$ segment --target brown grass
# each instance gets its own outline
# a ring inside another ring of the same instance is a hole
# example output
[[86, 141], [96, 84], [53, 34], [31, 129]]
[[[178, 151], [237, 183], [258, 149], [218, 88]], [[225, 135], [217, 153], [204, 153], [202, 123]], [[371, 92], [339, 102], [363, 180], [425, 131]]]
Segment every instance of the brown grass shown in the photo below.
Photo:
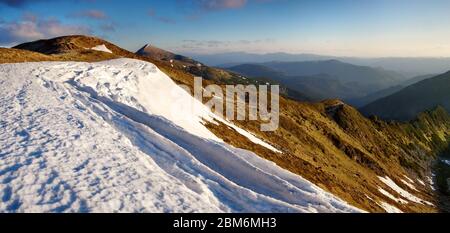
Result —
[[[385, 211], [376, 203], [381, 201], [389, 203], [407, 212], [433, 212], [437, 211], [434, 207], [411, 203], [407, 205], [400, 205], [387, 198], [377, 190], [379, 186], [388, 191], [391, 189], [378, 180], [378, 176], [389, 176], [401, 187], [419, 197], [432, 202], [435, 198], [429, 188], [417, 185], [418, 192], [410, 189], [400, 181], [405, 174], [413, 178], [423, 178], [427, 170], [429, 163], [434, 157], [436, 149], [431, 141], [425, 141], [415, 138], [406, 130], [411, 124], [394, 124], [382, 123], [367, 119], [350, 106], [342, 105], [331, 116], [327, 109], [336, 102], [327, 102], [315, 104], [301, 103], [281, 98], [280, 128], [274, 132], [262, 132], [258, 130], [261, 122], [249, 121], [235, 123], [282, 150], [283, 154], [275, 153], [261, 146], [253, 144], [233, 130], [224, 130], [225, 125], [206, 124], [209, 129], [227, 142], [237, 147], [250, 150], [288, 170], [304, 177], [320, 187], [333, 193], [355, 206], [371, 212], [381, 212]], [[421, 134], [432, 134], [432, 129], [436, 128], [450, 133], [450, 117], [444, 112], [439, 113], [431, 128], [416, 129]], [[400, 162], [405, 159], [412, 160], [417, 164], [417, 168], [407, 167]], [[408, 143], [423, 144], [418, 148], [407, 148]], [[392, 191], [393, 196], [401, 197], [396, 193]]]
[[47, 61], [51, 61], [55, 60], [50, 56], [39, 53], [23, 50], [18, 49], [14, 49], [0, 48], [0, 63], [9, 63], [28, 62]]

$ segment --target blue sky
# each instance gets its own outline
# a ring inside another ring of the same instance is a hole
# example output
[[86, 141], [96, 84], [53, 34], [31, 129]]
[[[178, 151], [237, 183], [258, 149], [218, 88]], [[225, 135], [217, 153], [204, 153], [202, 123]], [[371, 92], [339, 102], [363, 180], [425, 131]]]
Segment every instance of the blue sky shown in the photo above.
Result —
[[450, 56], [450, 1], [444, 0], [211, 0], [148, 0], [144, 1], [102, 0], [0, 0], [0, 45], [11, 46], [21, 42], [70, 34], [88, 34], [102, 37], [127, 49], [134, 51], [147, 43], [179, 53], [213, 53], [239, 51], [262, 53], [273, 52], [310, 53], [331, 55], [372, 57], [383, 56]]

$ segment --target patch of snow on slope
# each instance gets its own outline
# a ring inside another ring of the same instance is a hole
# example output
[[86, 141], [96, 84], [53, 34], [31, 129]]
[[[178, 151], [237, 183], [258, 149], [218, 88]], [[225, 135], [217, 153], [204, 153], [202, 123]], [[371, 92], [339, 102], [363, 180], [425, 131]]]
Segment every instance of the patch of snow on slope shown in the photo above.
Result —
[[[368, 199], [376, 203], [381, 207], [388, 213], [404, 213], [401, 210], [396, 207], [385, 202], [381, 202], [379, 203], [374, 200], [374, 199], [367, 195], [365, 195], [367, 199]], [[389, 196], [393, 196], [386, 192], [387, 191], [382, 190], [383, 193], [387, 193]]]
[[422, 184], [420, 185], [425, 186], [425, 184], [423, 180], [419, 179], [418, 180], [419, 184]]
[[396, 207], [389, 204], [385, 202], [381, 202], [379, 203], [380, 207], [381, 207], [388, 213], [403, 213], [403, 211], [402, 211]]
[[398, 198], [394, 196], [387, 191], [379, 187], [378, 189], [380, 193], [381, 193], [387, 197], [401, 204], [406, 204], [409, 202], [401, 198]]
[[[9, 64], [0, 65], [0, 185], [0, 212], [356, 212], [360, 211], [301, 177], [285, 170], [249, 151], [234, 148], [226, 144], [190, 133], [173, 122], [148, 110], [154, 103], [144, 106], [130, 96], [123, 95], [115, 89], [126, 89], [133, 94], [136, 80], [153, 78], [153, 64], [129, 59], [119, 59], [98, 63], [52, 62]], [[87, 84], [90, 79], [113, 79], [118, 75], [129, 83], [116, 82], [115, 88], [104, 89], [106, 82], [96, 90]], [[136, 93], [145, 92], [145, 88]]]
[[113, 53], [112, 51], [107, 48], [104, 44], [100, 45], [90, 48], [93, 50], [105, 52], [109, 53]]
[[[430, 187], [434, 192], [435, 190], [435, 185], [432, 177], [428, 176], [429, 177], [426, 177], [428, 183]], [[436, 175], [432, 173], [433, 178], [434, 176]]]
[[407, 186], [411, 189], [417, 191], [418, 191], [413, 184], [405, 180], [401, 179], [401, 182]]
[[450, 160], [446, 159], [441, 159], [440, 161], [449, 166], [450, 166]]
[[422, 199], [417, 197], [405, 190], [398, 186], [393, 180], [386, 176], [387, 177], [378, 177], [381, 181], [399, 194], [406, 199], [413, 202], [421, 204], [425, 204], [433, 206], [433, 204], [427, 201], [422, 200]]
[[404, 177], [409, 183], [414, 184], [414, 181], [406, 175], [404, 175]]
[[235, 130], [240, 134], [244, 136], [254, 143], [265, 147], [273, 151], [278, 153], [282, 153], [282, 152], [271, 145], [254, 136], [254, 135], [247, 131], [233, 124], [228, 121], [224, 120], [219, 117], [215, 117], [215, 119], [225, 124]]

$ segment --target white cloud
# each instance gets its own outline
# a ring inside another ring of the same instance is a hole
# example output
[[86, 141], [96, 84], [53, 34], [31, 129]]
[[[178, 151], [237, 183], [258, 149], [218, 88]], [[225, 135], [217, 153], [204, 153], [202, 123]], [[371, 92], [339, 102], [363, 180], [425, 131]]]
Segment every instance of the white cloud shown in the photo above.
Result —
[[70, 15], [70, 16], [78, 18], [87, 18], [97, 20], [102, 20], [108, 18], [107, 14], [102, 11], [93, 9], [89, 9], [91, 10], [87, 10], [76, 12]]
[[0, 43], [5, 44], [19, 43], [27, 41], [60, 36], [66, 35], [79, 34], [91, 34], [91, 31], [88, 27], [76, 25], [70, 25], [62, 23], [56, 19], [40, 19], [34, 16], [32, 17], [24, 17], [24, 19], [20, 21], [12, 22], [6, 22], [0, 23]]

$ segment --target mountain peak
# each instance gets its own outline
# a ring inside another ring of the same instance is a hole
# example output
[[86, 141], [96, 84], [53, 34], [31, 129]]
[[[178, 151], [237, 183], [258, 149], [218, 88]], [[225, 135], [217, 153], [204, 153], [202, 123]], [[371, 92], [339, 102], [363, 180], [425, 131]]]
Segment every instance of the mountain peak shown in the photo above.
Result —
[[171, 59], [176, 55], [172, 53], [151, 45], [149, 42], [148, 44], [146, 44], [140, 49], [136, 52], [136, 54], [146, 56], [154, 57], [160, 59], [165, 59], [169, 58]]
[[150, 43], [148, 43], [144, 45], [141, 49], [146, 50], [144, 49], [153, 48], [151, 47], [155, 48], [157, 48]]
[[14, 47], [14, 48], [19, 49], [27, 50], [41, 53], [49, 55], [54, 54], [60, 54], [69, 52], [74, 51], [82, 51], [88, 48], [98, 48], [107, 51], [102, 47], [105, 47], [112, 50], [112, 52], [119, 52], [120, 48], [102, 39], [96, 37], [81, 35], [71, 35], [58, 37], [52, 39], [40, 40], [35, 41], [21, 44]]

